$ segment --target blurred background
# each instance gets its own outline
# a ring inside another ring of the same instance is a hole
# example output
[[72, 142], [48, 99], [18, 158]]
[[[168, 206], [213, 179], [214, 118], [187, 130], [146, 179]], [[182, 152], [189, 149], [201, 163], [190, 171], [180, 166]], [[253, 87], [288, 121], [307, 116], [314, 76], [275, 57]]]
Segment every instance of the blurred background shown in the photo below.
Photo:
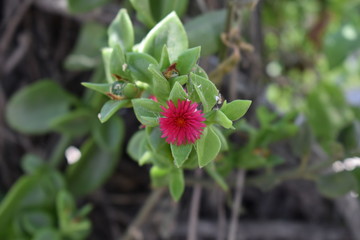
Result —
[[[312, 1], [268, 0], [175, 0], [2, 0], [1, 5], [0, 20], [0, 240], [48, 239], [146, 239], [191, 239], [302, 240], [360, 240], [360, 208], [358, 195], [360, 187], [360, 3], [356, 0], [316, 0]], [[139, 42], [154, 25], [173, 10], [180, 16], [188, 35], [190, 47], [202, 46], [200, 65], [219, 88], [224, 99], [249, 99], [253, 102], [246, 116], [235, 124], [235, 130], [224, 132], [230, 140], [227, 152], [223, 153], [216, 164], [217, 172], [212, 174], [199, 170], [186, 172], [186, 191], [179, 202], [174, 202], [166, 189], [155, 190], [151, 185], [148, 166], [140, 166], [130, 158], [129, 139], [140, 126], [131, 109], [122, 109], [117, 114], [118, 118], [102, 125], [96, 117], [106, 98], [85, 89], [80, 82], [102, 82], [106, 79], [100, 50], [107, 45], [107, 28], [121, 8], [127, 9], [135, 28], [135, 42]]]

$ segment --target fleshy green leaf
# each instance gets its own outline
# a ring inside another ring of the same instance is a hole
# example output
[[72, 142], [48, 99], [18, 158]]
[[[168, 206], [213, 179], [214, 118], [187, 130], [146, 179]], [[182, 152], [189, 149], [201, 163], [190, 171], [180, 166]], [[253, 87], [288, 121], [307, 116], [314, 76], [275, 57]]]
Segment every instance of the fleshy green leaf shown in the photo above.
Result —
[[202, 77], [193, 73], [190, 73], [190, 77], [188, 85], [188, 90], [190, 97], [190, 99], [196, 102], [197, 102], [201, 101], [204, 107], [204, 112], [206, 112], [210, 111], [217, 101], [216, 98], [217, 97], [219, 92], [218, 91], [215, 85], [208, 79]]
[[80, 109], [71, 112], [52, 121], [51, 125], [54, 130], [63, 134], [65, 134], [73, 136], [80, 136], [87, 133], [90, 129], [93, 122], [96, 118], [93, 116], [93, 112], [86, 109]]
[[137, 18], [143, 23], [150, 28], [154, 26], [156, 23], [152, 16], [151, 11], [150, 3], [149, 0], [130, 0], [131, 3], [137, 13]]
[[130, 156], [130, 157], [136, 161], [139, 161], [143, 156], [147, 150], [146, 147], [146, 134], [144, 130], [143, 130], [136, 132], [131, 138], [129, 143], [127, 146], [127, 152]]
[[111, 65], [111, 57], [113, 50], [112, 48], [103, 48], [102, 51], [101, 51], [104, 64], [105, 73], [106, 77], [108, 83], [110, 83], [114, 82], [114, 80], [112, 76], [110, 67]]
[[172, 100], [176, 105], [178, 99], [183, 100], [187, 99], [188, 98], [187, 94], [183, 88], [180, 84], [179, 82], [175, 82], [175, 83], [171, 91], [169, 96], [169, 100]]
[[186, 31], [188, 35], [189, 41], [189, 46], [194, 47], [201, 46], [202, 50], [202, 56], [207, 56], [213, 54], [218, 51], [220, 44], [220, 35], [224, 30], [226, 15], [226, 10], [220, 10], [203, 14], [202, 15], [187, 22], [185, 26]]
[[185, 183], [182, 169], [173, 169], [170, 176], [170, 184], [169, 186], [171, 195], [174, 200], [177, 201], [180, 199], [184, 191], [185, 187]]
[[140, 122], [146, 126], [157, 126], [158, 124], [158, 119], [160, 116], [160, 111], [162, 110], [159, 103], [154, 101], [150, 99], [144, 99], [140, 98], [142, 99], [133, 99], [132, 102], [135, 113], [137, 118]]
[[129, 71], [126, 64], [124, 52], [123, 51], [119, 44], [114, 44], [114, 46], [110, 56], [110, 74], [115, 74], [120, 76], [128, 80], [130, 80], [130, 76]]
[[23, 226], [26, 232], [32, 235], [37, 233], [35, 232], [39, 231], [39, 229], [55, 227], [53, 216], [49, 213], [45, 211], [39, 210], [31, 210], [26, 212], [22, 215], [22, 219]]
[[57, 230], [49, 228], [45, 228], [47, 229], [41, 229], [38, 231], [36, 233], [32, 239], [33, 240], [50, 240], [48, 239], [56, 240], [60, 240], [62, 239], [61, 235]]
[[352, 190], [357, 190], [357, 185], [356, 180], [353, 175], [349, 172], [345, 171], [341, 171], [343, 172], [339, 172], [322, 176], [319, 177], [316, 182], [318, 188], [321, 194], [322, 194], [327, 197], [334, 198], [344, 195]]
[[111, 0], [67, 0], [67, 4], [70, 11], [70, 12], [75, 13], [80, 13], [87, 12], [96, 8], [100, 6], [105, 4]]
[[119, 144], [123, 141], [122, 140], [124, 133], [124, 124], [122, 120], [118, 117], [114, 117], [114, 118], [104, 124], [98, 126], [93, 129], [92, 133], [96, 143], [104, 149], [106, 149], [111, 152], [117, 152], [119, 148]]
[[66, 179], [69, 190], [73, 195], [78, 197], [83, 196], [93, 191], [102, 185], [114, 171], [119, 160], [119, 154], [121, 151], [124, 133], [124, 128], [123, 123], [118, 117], [113, 117], [110, 122], [102, 126], [104, 129], [100, 137], [100, 138], [104, 140], [96, 139], [99, 144], [95, 144], [95, 141], [91, 139], [86, 142], [81, 148], [81, 157], [79, 161], [69, 166], [66, 172]]
[[86, 82], [82, 82], [81, 84], [86, 87], [90, 89], [94, 90], [105, 95], [111, 91], [111, 89], [112, 83], [96, 83]]
[[42, 80], [24, 88], [14, 94], [7, 105], [6, 112], [6, 119], [9, 125], [20, 132], [30, 134], [36, 134], [45, 133], [51, 130], [51, 122], [55, 119], [66, 114], [69, 110], [71, 98], [59, 85], [52, 81], [48, 80]]
[[211, 127], [206, 127], [204, 130], [203, 134], [199, 140], [198, 139], [196, 143], [196, 147], [198, 158], [198, 162], [200, 167], [204, 167], [205, 166], [213, 160], [214, 160], [219, 152], [221, 147], [221, 143], [218, 137]]
[[169, 184], [169, 177], [171, 170], [170, 168], [162, 168], [155, 165], [151, 167], [150, 172], [151, 182], [152, 186], [157, 187], [165, 186]]
[[183, 76], [174, 77], [170, 79], [169, 78], [169, 82], [172, 89], [176, 82], [177, 82], [181, 85], [185, 85], [188, 81], [188, 76], [186, 75], [181, 75]]
[[176, 62], [176, 69], [179, 71], [180, 75], [185, 75], [189, 73], [190, 73], [195, 66], [200, 56], [201, 48], [202, 47], [194, 47], [196, 48], [192, 48], [185, 51], [179, 56]]
[[215, 114], [215, 119], [214, 117], [215, 122], [222, 126], [223, 126], [223, 127], [228, 129], [233, 127], [232, 125], [232, 121], [221, 111], [216, 111]]
[[[100, 24], [92, 23], [88, 23], [83, 26], [81, 30], [75, 46], [71, 53], [67, 57], [64, 64], [66, 69], [71, 70], [84, 70], [91, 69], [98, 65], [101, 61], [101, 54], [100, 49], [106, 45], [106, 28]], [[91, 39], [91, 41], [88, 40]]]
[[227, 118], [233, 121], [234, 121], [240, 118], [245, 115], [251, 104], [251, 101], [249, 100], [235, 100], [231, 102], [224, 104], [223, 105], [220, 110], [227, 116]]
[[188, 0], [170, 0], [172, 1], [164, 0], [150, 0], [152, 15], [156, 21], [160, 21], [162, 19], [167, 15], [173, 11], [175, 11], [176, 12], [178, 16], [182, 16], [185, 12], [188, 4]]
[[21, 162], [21, 166], [23, 170], [24, 171], [29, 174], [36, 172], [40, 167], [44, 166], [45, 162], [45, 161], [38, 156], [35, 155], [30, 153], [28, 153], [22, 157]]
[[170, 145], [166, 142], [164, 138], [161, 138], [162, 133], [158, 127], [151, 129], [147, 127], [146, 129], [147, 133], [147, 142], [153, 158], [154, 164], [160, 167], [166, 168], [174, 166], [174, 162], [171, 151]]
[[177, 167], [181, 167], [182, 165], [188, 158], [193, 146], [192, 144], [182, 145], [179, 146], [171, 144], [170, 146], [171, 146], [172, 155], [174, 159], [175, 164]]
[[121, 48], [122, 48], [123, 52], [132, 50], [131, 49], [134, 44], [134, 32], [131, 20], [128, 14], [126, 9], [121, 9], [118, 13], [115, 19], [113, 20], [108, 29], [108, 42], [109, 46], [115, 48], [116, 45], [120, 44]]
[[147, 53], [151, 55], [160, 62], [163, 46], [165, 45], [167, 46], [170, 62], [174, 62], [182, 52], [188, 48], [188, 42], [186, 33], [184, 28], [180, 20], [174, 11], [172, 12], [160, 22], [151, 30], [140, 44], [138, 48], [139, 52]]
[[228, 142], [223, 133], [222, 133], [220, 129], [219, 130], [216, 126], [212, 126], [214, 127], [212, 128], [217, 135], [221, 143], [221, 150], [219, 151], [225, 151], [229, 150], [229, 147]]
[[130, 100], [125, 99], [123, 100], [110, 100], [105, 103], [102, 108], [98, 116], [101, 123], [104, 123], [110, 119], [116, 112], [122, 108], [126, 107], [130, 104]]
[[170, 61], [168, 51], [166, 45], [164, 45], [162, 50], [161, 57], [159, 62], [160, 68], [160, 70], [164, 70], [170, 66]]
[[152, 64], [158, 67], [158, 64], [156, 60], [148, 54], [142, 53], [131, 52], [126, 54], [126, 58], [128, 63], [128, 67], [134, 79], [137, 80], [150, 84], [152, 83], [152, 76], [148, 69], [151, 63]]
[[168, 81], [156, 67], [156, 66], [151, 64], [148, 69], [151, 73], [153, 77], [153, 91], [159, 102], [164, 103], [167, 99], [170, 93], [170, 86]]

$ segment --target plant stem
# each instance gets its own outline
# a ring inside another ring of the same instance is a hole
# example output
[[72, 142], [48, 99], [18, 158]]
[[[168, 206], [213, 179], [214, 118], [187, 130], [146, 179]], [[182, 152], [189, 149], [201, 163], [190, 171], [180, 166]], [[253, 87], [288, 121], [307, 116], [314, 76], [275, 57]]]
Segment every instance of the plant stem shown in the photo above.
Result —
[[[197, 239], [198, 221], [199, 208], [201, 196], [202, 187], [201, 184], [197, 183], [194, 187], [191, 202], [190, 213], [187, 237], [187, 240], [195, 240]], [[195, 173], [195, 174], [197, 178], [201, 178], [202, 173], [201, 169], [197, 169]]]
[[134, 239], [133, 237], [143, 223], [145, 222], [152, 210], [156, 205], [159, 201], [160, 198], [164, 192], [165, 188], [160, 188], [152, 191], [151, 195], [148, 198], [145, 203], [140, 210], [136, 217], [127, 229], [125, 234], [123, 238], [120, 239], [124, 240], [130, 240]]
[[49, 164], [55, 168], [57, 168], [60, 164], [64, 157], [64, 153], [66, 149], [69, 145], [71, 143], [72, 139], [73, 138], [68, 135], [62, 135], [60, 139], [49, 160]]

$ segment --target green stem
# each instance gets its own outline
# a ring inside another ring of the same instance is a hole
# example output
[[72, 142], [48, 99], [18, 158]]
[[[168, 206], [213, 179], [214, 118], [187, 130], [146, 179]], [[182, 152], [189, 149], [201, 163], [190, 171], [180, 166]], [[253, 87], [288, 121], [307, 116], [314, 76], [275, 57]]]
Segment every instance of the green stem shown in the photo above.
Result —
[[51, 156], [49, 160], [49, 163], [52, 167], [57, 168], [60, 164], [64, 157], [64, 153], [66, 149], [70, 144], [73, 138], [68, 135], [62, 135]]

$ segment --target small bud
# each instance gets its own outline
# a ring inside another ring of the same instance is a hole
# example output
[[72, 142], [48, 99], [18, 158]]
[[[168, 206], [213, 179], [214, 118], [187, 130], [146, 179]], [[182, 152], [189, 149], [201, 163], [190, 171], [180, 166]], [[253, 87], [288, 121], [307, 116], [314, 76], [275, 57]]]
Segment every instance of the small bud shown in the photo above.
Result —
[[127, 98], [133, 98], [137, 96], [139, 92], [139, 90], [137, 86], [135, 84], [131, 83], [127, 83], [123, 89], [123, 95]]
[[111, 87], [111, 94], [118, 96], [123, 96], [124, 83], [121, 83], [116, 81], [116, 82], [113, 83]]

